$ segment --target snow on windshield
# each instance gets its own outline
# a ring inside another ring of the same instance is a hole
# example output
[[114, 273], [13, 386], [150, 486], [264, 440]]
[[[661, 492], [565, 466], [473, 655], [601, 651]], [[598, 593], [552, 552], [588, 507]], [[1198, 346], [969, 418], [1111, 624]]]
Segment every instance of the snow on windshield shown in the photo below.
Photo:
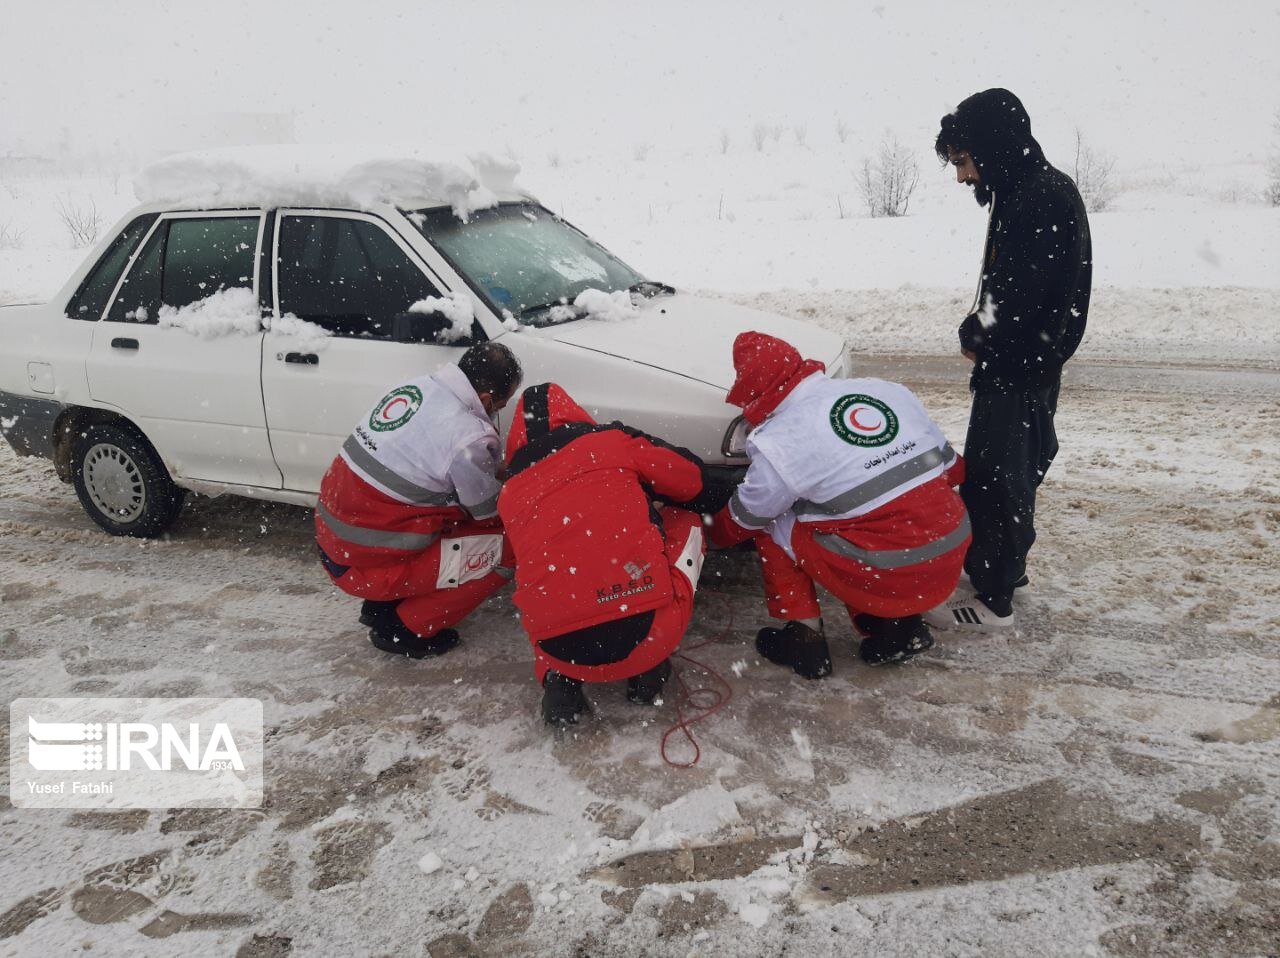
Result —
[[586, 318], [610, 322], [623, 320], [639, 315], [639, 311], [632, 300], [631, 294], [624, 290], [609, 292], [589, 287], [574, 299], [574, 306], [584, 311]]
[[477, 210], [489, 208], [504, 200], [528, 198], [514, 183], [520, 166], [512, 161], [478, 153], [452, 160], [426, 157], [413, 150], [368, 151], [351, 148], [284, 146], [229, 148], [174, 155], [145, 168], [135, 179], [135, 193], [141, 202], [173, 203], [195, 207], [224, 206], [340, 206], [368, 209], [379, 204], [421, 208], [447, 206], [464, 222]]

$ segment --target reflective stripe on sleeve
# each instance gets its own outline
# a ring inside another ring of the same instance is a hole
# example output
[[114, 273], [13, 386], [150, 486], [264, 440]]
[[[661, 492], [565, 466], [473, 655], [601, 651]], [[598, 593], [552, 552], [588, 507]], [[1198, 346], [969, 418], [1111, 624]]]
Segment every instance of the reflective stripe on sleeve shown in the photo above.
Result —
[[484, 519], [493, 516], [497, 511], [498, 494], [496, 494], [480, 503], [473, 505], [469, 505], [463, 504], [463, 508], [475, 519]]
[[897, 569], [928, 561], [944, 555], [964, 542], [970, 533], [970, 522], [966, 512], [957, 528], [939, 539], [921, 546], [900, 550], [871, 551], [860, 549], [838, 535], [818, 533], [814, 537], [815, 542], [826, 550], [854, 560], [871, 568], [885, 570]]
[[891, 492], [901, 485], [937, 467], [954, 460], [955, 454], [949, 443], [940, 448], [932, 448], [881, 473], [871, 479], [828, 501], [817, 503], [807, 500], [798, 500], [793, 509], [798, 514], [844, 515], [872, 502]]
[[423, 551], [441, 537], [435, 533], [428, 534], [386, 531], [357, 526], [346, 523], [333, 516], [322, 504], [318, 503], [316, 507], [317, 514], [336, 536], [354, 544], [374, 548], [385, 548], [409, 551]]
[[738, 492], [734, 491], [728, 505], [732, 516], [737, 523], [746, 528], [762, 529], [767, 526], [773, 521], [773, 517], [760, 517], [752, 513], [742, 505]]
[[352, 435], [343, 443], [342, 450], [355, 466], [379, 484], [412, 503], [444, 506], [457, 504], [457, 497], [451, 493], [430, 490], [411, 482], [398, 474], [372, 456], [364, 447], [356, 436]]

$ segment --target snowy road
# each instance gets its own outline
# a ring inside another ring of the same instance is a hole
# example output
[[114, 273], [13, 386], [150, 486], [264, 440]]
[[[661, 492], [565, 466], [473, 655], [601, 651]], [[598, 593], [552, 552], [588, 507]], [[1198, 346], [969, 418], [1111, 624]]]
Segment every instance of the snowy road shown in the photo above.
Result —
[[[1273, 369], [1076, 362], [1059, 409], [1061, 452], [1042, 494], [1040, 534], [1015, 636], [985, 640], [940, 633], [934, 651], [905, 667], [868, 670], [839, 638], [833, 679], [812, 684], [756, 659], [750, 638], [764, 620], [750, 556], [712, 557], [689, 642], [716, 640], [698, 654], [733, 684], [731, 704], [696, 730], [703, 757], [694, 770], [667, 769], [658, 746], [674, 710], [631, 707], [616, 687], [593, 692], [596, 712], [576, 735], [557, 742], [540, 726], [527, 646], [503, 593], [467, 624], [464, 647], [439, 661], [413, 662], [376, 654], [354, 621], [355, 603], [331, 590], [314, 560], [307, 510], [227, 499], [194, 499], [167, 542], [113, 540], [96, 531], [48, 465], [0, 451], [0, 688], [14, 696], [251, 696], [265, 703], [267, 804], [261, 810], [88, 813], [15, 809], [0, 798], [0, 953], [247, 954], [835, 955], [840, 954], [1273, 954], [1280, 950], [1280, 377]], [[876, 357], [875, 370], [913, 384], [955, 441], [961, 440], [968, 407], [962, 360]], [[832, 605], [828, 631], [847, 636], [847, 619]], [[444, 865], [428, 875], [417, 864], [430, 852]]]

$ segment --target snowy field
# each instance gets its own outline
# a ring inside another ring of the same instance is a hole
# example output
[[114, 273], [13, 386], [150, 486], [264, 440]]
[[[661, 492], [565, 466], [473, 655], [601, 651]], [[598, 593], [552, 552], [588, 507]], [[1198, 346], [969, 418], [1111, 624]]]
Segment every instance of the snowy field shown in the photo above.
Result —
[[[695, 729], [702, 759], [690, 770], [667, 767], [659, 750], [675, 706], [632, 707], [617, 686], [591, 690], [595, 711], [575, 733], [556, 739], [541, 726], [527, 643], [503, 592], [464, 625], [464, 646], [440, 660], [402, 661], [375, 652], [355, 620], [356, 602], [333, 591], [316, 562], [307, 509], [195, 497], [164, 541], [114, 540], [97, 531], [47, 463], [0, 451], [0, 690], [14, 696], [243, 696], [263, 700], [267, 729], [266, 803], [260, 810], [85, 813], [16, 809], [0, 797], [0, 954], [377, 955], [1270, 955], [1280, 953], [1280, 571], [1280, 212], [1255, 201], [1261, 165], [1132, 170], [1112, 210], [1092, 217], [1098, 271], [1089, 334], [1066, 379], [1058, 422], [1062, 450], [1041, 495], [1040, 530], [1014, 636], [980, 639], [939, 632], [934, 650], [905, 666], [871, 670], [857, 660], [843, 610], [828, 608], [836, 675], [813, 684], [756, 658], [751, 638], [766, 621], [752, 558], [739, 553], [709, 559], [688, 644], [733, 687], [730, 703]], [[953, 333], [970, 300], [985, 216], [945, 172], [926, 165], [913, 215], [897, 221], [863, 218], [851, 180], [851, 149], [788, 147], [624, 156], [524, 157], [522, 183], [650, 277], [814, 321], [848, 337], [857, 368], [911, 384], [958, 445], [969, 399]], [[78, 261], [52, 211], [55, 197], [92, 198], [108, 223], [132, 205], [128, 183], [111, 174], [5, 181], [0, 218], [18, 242], [0, 250], [0, 302], [48, 297]]]

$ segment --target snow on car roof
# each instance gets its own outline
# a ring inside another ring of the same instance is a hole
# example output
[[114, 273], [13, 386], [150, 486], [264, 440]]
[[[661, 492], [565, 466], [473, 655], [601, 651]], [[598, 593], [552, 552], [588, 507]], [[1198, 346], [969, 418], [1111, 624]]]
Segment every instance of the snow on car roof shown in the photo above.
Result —
[[408, 209], [448, 206], [464, 221], [475, 210], [491, 207], [500, 201], [532, 198], [514, 183], [520, 166], [512, 161], [481, 153], [448, 160], [427, 156], [414, 149], [371, 150], [366, 147], [323, 147], [298, 145], [227, 148], [173, 155], [148, 166], [135, 178], [135, 192], [140, 202], [189, 205], [195, 207], [235, 205], [349, 207], [369, 209], [382, 203]]

